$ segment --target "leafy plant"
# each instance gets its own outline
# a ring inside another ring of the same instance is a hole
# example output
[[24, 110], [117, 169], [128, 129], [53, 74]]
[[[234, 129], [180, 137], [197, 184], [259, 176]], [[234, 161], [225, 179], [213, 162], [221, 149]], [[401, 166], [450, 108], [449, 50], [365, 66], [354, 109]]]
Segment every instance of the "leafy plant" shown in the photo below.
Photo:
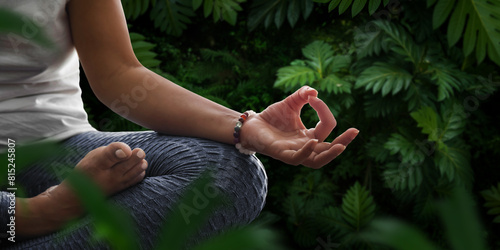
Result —
[[216, 22], [220, 20], [224, 20], [230, 24], [235, 26], [237, 19], [237, 12], [242, 10], [240, 3], [246, 2], [246, 0], [193, 0], [193, 9], [195, 10], [199, 8], [203, 4], [203, 10], [205, 18], [212, 14], [214, 22]]
[[285, 18], [293, 28], [301, 16], [306, 20], [312, 12], [315, 3], [311, 0], [254, 0], [251, 5], [251, 9], [248, 20], [248, 27], [251, 31], [256, 29], [262, 22], [267, 29], [273, 22], [278, 29], [284, 24]]
[[456, 44], [461, 38], [463, 43], [463, 52], [466, 57], [470, 55], [475, 49], [477, 62], [481, 63], [484, 59], [486, 55], [499, 66], [500, 64], [500, 25], [498, 21], [500, 18], [500, 4], [498, 1], [478, 0], [427, 0], [428, 7], [435, 4], [433, 18], [433, 28], [438, 29], [449, 17], [447, 31], [448, 44], [450, 47]]
[[[328, 8], [329, 11], [331, 11], [338, 7], [338, 11], [340, 15], [341, 14], [345, 12], [351, 5], [352, 3], [352, 17], [358, 15], [365, 6], [367, 2], [368, 2], [368, 8], [370, 15], [372, 15], [377, 9], [380, 5], [382, 1], [383, 0], [370, 0], [369, 3], [367, 0], [315, 0], [315, 2], [326, 3], [330, 2], [329, 3]], [[384, 0], [383, 2], [383, 6], [386, 6], [390, 1], [388, 0]]]
[[488, 214], [492, 215], [496, 215], [496, 216], [493, 220], [493, 222], [498, 223], [500, 223], [500, 182], [499, 184], [498, 182], [497, 187], [493, 186], [490, 189], [482, 191], [481, 194], [486, 201], [487, 202], [483, 205], [486, 207], [491, 209], [488, 210]]

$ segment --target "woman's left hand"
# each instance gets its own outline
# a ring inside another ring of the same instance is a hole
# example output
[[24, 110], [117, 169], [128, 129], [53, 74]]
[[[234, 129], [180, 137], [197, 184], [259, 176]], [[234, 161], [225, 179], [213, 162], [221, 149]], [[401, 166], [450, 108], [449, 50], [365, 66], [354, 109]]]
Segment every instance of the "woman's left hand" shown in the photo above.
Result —
[[[349, 143], [355, 138], [359, 131], [352, 127], [331, 142], [324, 142], [333, 129], [336, 125], [336, 120], [326, 104], [317, 97], [318, 92], [314, 89], [307, 86], [306, 85], [282, 101], [272, 104], [261, 113], [250, 116], [243, 126], [241, 136], [242, 146], [282, 161], [288, 164], [295, 165], [301, 164], [307, 167], [314, 168], [321, 168], [341, 154]], [[320, 121], [315, 128], [307, 129], [303, 124], [300, 117], [300, 112], [303, 106], [309, 103], [319, 116]]]

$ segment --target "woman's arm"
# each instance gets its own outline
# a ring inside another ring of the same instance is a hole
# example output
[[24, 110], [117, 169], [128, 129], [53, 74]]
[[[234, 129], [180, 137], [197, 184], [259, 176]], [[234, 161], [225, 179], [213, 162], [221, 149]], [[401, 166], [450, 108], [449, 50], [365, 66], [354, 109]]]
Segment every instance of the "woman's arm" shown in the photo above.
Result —
[[232, 130], [237, 120], [239, 113], [197, 95], [148, 70], [140, 64], [136, 58], [132, 49], [126, 23], [120, 0], [71, 0], [68, 9], [73, 39], [81, 62], [94, 93], [102, 102], [114, 111], [128, 119], [143, 126], [159, 132], [177, 135], [201, 137], [232, 144]]
[[[159, 132], [176, 135], [199, 137], [226, 143], [233, 143], [233, 129], [240, 114], [223, 106], [195, 94], [148, 70], [139, 63], [134, 54], [131, 44], [124, 14], [119, 0], [71, 0], [68, 7], [73, 40], [91, 87], [100, 101], [119, 114], [136, 123]], [[293, 165], [302, 164], [309, 167], [318, 168], [326, 164], [339, 155], [358, 133], [357, 129], [350, 129], [330, 143], [323, 142], [336, 125], [336, 121], [326, 105], [317, 96], [317, 91], [304, 87], [284, 100], [270, 106], [261, 113], [249, 118], [245, 123], [240, 134], [243, 146]], [[300, 119], [300, 110], [307, 102], [317, 111], [321, 121], [315, 128], [309, 129], [305, 128]]]

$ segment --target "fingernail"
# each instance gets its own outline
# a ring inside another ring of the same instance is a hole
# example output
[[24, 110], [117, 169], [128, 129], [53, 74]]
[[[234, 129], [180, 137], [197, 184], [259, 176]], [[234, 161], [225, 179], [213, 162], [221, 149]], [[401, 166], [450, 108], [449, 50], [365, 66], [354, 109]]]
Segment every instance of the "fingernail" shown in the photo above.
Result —
[[143, 163], [141, 166], [141, 167], [144, 171], [147, 167], [147, 163], [145, 162], [144, 162]]
[[137, 152], [137, 157], [142, 158], [146, 157], [145, 156], [145, 154], [143, 150], [141, 150]]
[[115, 151], [115, 155], [119, 158], [122, 159], [126, 157], [126, 155], [122, 149], [119, 149]]

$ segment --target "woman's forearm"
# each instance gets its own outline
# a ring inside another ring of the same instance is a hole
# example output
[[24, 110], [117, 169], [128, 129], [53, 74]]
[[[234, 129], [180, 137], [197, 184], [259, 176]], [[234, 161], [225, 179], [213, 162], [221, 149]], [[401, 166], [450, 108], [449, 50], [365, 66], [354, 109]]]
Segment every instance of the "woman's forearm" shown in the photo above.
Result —
[[136, 123], [159, 132], [174, 135], [191, 136], [205, 138], [226, 143], [233, 143], [232, 130], [238, 118], [239, 113], [189, 91], [143, 67], [131, 67], [106, 79], [96, 79], [91, 84], [94, 92], [101, 101], [115, 112]]

